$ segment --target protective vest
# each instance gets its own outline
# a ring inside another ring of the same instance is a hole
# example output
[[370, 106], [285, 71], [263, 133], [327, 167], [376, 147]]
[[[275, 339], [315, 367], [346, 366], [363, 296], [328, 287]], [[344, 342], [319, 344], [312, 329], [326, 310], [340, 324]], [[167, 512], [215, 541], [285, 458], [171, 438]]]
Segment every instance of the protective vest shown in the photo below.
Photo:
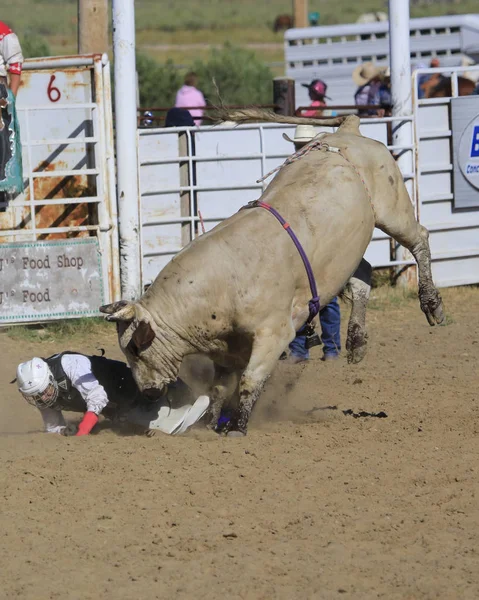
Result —
[[102, 356], [89, 356], [76, 352], [64, 352], [45, 359], [58, 385], [59, 394], [55, 404], [51, 407], [57, 410], [63, 410], [75, 412], [86, 412], [86, 403], [79, 392], [73, 386], [71, 381], [64, 372], [60, 359], [67, 354], [80, 354], [87, 357], [90, 361], [93, 374], [105, 390], [109, 401], [102, 414], [108, 418], [129, 409], [139, 401], [140, 393], [130, 369], [126, 364], [119, 361], [108, 359]]

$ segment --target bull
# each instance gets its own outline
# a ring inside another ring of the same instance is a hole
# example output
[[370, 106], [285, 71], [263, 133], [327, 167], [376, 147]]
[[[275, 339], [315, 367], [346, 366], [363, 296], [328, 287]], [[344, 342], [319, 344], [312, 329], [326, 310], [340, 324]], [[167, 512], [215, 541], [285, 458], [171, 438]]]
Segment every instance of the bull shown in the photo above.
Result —
[[[137, 302], [123, 301], [101, 307], [107, 319], [117, 323], [119, 342], [141, 391], [156, 394], [176, 380], [183, 358], [191, 354], [206, 354], [215, 364], [215, 379], [210, 393], [211, 401], [210, 428], [216, 425], [225, 397], [237, 386], [239, 396], [234, 429], [227, 435], [246, 435], [250, 415], [264, 383], [273, 370], [280, 356], [308, 318], [311, 293], [303, 262], [295, 245], [273, 215], [259, 206], [238, 212], [192, 242], [173, 258]], [[336, 131], [311, 142], [311, 148], [282, 168], [259, 199], [279, 212], [298, 237], [314, 273], [321, 304], [326, 305], [347, 283], [359, 265], [376, 226], [412, 252], [418, 266], [418, 292], [420, 305], [430, 325], [443, 322], [444, 316], [442, 300], [433, 283], [428, 232], [417, 220], [399, 168], [387, 148], [380, 142], [361, 136], [357, 116], [338, 117], [331, 119], [298, 119], [253, 110], [230, 113], [226, 117], [229, 121], [244, 122], [252, 120], [339, 126]], [[348, 350], [352, 361], [362, 358], [364, 347], [363, 316], [366, 300], [362, 289], [356, 294], [361, 310], [353, 311], [348, 334]]]

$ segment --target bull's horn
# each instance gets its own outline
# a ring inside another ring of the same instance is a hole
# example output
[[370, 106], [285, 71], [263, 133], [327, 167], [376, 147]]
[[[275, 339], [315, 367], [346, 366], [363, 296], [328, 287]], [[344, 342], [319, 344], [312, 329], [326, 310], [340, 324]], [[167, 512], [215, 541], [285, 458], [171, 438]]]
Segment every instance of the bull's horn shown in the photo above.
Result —
[[125, 301], [120, 301], [108, 305], [104, 305], [99, 308], [100, 312], [107, 314], [106, 320], [111, 321], [131, 321], [135, 316], [135, 304]]

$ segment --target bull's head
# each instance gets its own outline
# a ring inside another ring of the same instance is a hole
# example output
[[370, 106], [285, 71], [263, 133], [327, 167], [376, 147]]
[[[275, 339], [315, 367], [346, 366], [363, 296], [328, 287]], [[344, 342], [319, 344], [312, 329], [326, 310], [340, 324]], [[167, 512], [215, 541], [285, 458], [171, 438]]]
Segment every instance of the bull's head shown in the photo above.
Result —
[[160, 340], [155, 331], [157, 327], [148, 311], [141, 305], [125, 301], [121, 301], [108, 305], [101, 306], [99, 310], [106, 315], [106, 320], [116, 322], [120, 347], [126, 357], [138, 386], [142, 392], [155, 396], [166, 392], [166, 385], [177, 378], [169, 358], [168, 348], [164, 346], [165, 335], [163, 334]]

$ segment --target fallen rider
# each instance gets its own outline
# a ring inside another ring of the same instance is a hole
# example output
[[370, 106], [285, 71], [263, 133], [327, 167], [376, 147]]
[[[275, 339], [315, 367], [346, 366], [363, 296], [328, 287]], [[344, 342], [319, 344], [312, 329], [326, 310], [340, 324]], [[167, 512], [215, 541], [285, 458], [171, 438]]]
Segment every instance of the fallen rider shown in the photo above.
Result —
[[[36, 357], [18, 366], [16, 378], [18, 389], [28, 403], [39, 409], [43, 419], [45, 432], [58, 433], [65, 436], [87, 436], [98, 422], [100, 414], [114, 422], [128, 422], [143, 426], [148, 430], [157, 429], [169, 434], [183, 433], [190, 426], [201, 418], [209, 405], [209, 397], [201, 396], [195, 401], [188, 386], [179, 379], [169, 386], [166, 396], [158, 399], [152, 399], [140, 393], [129, 368], [125, 363], [100, 356], [89, 356], [72, 352], [64, 352], [45, 359]], [[62, 410], [85, 413], [79, 425], [67, 424], [62, 414]]]

